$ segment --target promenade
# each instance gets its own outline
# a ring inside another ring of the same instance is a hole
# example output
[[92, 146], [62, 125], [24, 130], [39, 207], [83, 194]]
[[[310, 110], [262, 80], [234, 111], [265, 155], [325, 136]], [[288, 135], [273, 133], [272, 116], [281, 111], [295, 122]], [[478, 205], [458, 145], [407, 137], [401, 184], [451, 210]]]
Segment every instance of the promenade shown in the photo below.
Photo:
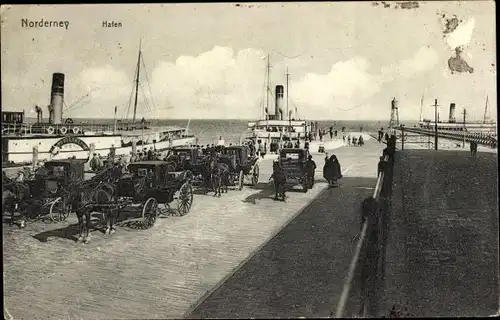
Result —
[[394, 304], [413, 317], [436, 317], [489, 316], [497, 313], [499, 306], [498, 222], [497, 165], [497, 154], [480, 152], [475, 159], [466, 151], [405, 150], [396, 152], [391, 216], [389, 224], [385, 270], [385, 291], [382, 296], [381, 311], [389, 310]]
[[[290, 222], [294, 220], [285, 230], [296, 227], [294, 237], [284, 236], [300, 247], [288, 243], [289, 253], [283, 248], [277, 249], [283, 260], [275, 265], [274, 271], [285, 270], [296, 272], [309, 265], [314, 273], [304, 274], [276, 274], [277, 279], [286, 276], [289, 280], [281, 286], [275, 279], [276, 288], [266, 287], [282, 297], [269, 302], [272, 306], [268, 314], [288, 315], [301, 310], [310, 310], [309, 314], [326, 314], [336, 305], [352, 254], [350, 239], [357, 233], [359, 226], [359, 202], [371, 192], [375, 182], [377, 161], [384, 145], [369, 140], [364, 147], [342, 147], [334, 151], [342, 164], [345, 177], [344, 185], [337, 189], [325, 190], [326, 184], [322, 178], [323, 154], [314, 154], [318, 167], [316, 175], [317, 183], [308, 193], [289, 192], [287, 202], [273, 201], [274, 191], [268, 182], [272, 169], [272, 161], [267, 159], [260, 162], [260, 183], [255, 187], [245, 186], [242, 191], [232, 190], [218, 198], [196, 193], [191, 211], [185, 217], [165, 217], [158, 219], [154, 227], [148, 230], [138, 230], [122, 225], [112, 237], [104, 236], [100, 231], [94, 230], [90, 244], [75, 244], [76, 219], [73, 215], [61, 224], [32, 223], [22, 230], [4, 224], [3, 231], [4, 271], [4, 303], [7, 317], [27, 319], [60, 319], [64, 318], [109, 319], [180, 318], [187, 314], [247, 260]], [[298, 295], [281, 309], [280, 303], [288, 298], [282, 294], [298, 290], [284, 290], [284, 285], [303, 284], [307, 281], [313, 283], [299, 290], [306, 292], [326, 291], [322, 297], [330, 296], [319, 306], [301, 305], [301, 309], [293, 306], [301, 299]], [[261, 271], [269, 270], [270, 265], [263, 261]], [[250, 310], [250, 305], [240, 305], [241, 310]], [[299, 253], [304, 261], [294, 261]], [[319, 288], [320, 283], [330, 283], [327, 287]], [[316, 263], [324, 269], [311, 268]], [[308, 203], [319, 195], [318, 199]]]

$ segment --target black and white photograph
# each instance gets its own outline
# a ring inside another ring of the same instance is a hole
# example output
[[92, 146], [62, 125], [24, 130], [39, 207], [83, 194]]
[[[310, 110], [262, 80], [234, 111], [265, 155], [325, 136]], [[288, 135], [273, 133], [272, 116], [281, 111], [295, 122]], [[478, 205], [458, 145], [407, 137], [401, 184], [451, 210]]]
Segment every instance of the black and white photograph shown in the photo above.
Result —
[[73, 4], [6, 4], [1, 6], [1, 50], [3, 307], [4, 319], [211, 319], [485, 317], [500, 316], [496, 36], [495, 1], [324, 1]]

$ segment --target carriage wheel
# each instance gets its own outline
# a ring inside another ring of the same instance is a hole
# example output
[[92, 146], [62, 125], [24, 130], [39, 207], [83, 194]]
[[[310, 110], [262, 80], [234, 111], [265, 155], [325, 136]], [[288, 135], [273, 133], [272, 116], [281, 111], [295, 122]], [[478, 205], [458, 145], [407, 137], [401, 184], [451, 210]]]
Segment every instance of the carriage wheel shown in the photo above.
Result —
[[189, 211], [192, 205], [193, 201], [193, 190], [190, 184], [190, 183], [187, 182], [183, 184], [179, 190], [179, 193], [177, 201], [177, 209], [180, 216], [182, 216], [186, 215]]
[[50, 218], [52, 222], [60, 222], [66, 220], [69, 215], [70, 211], [70, 205], [66, 203], [65, 199], [59, 197], [54, 200], [50, 206], [49, 217]]
[[259, 173], [259, 166], [257, 165], [255, 165], [253, 170], [251, 184], [252, 182], [252, 186], [256, 186], [258, 183], [260, 171]]
[[238, 183], [238, 190], [242, 190], [243, 189], [244, 181], [244, 175], [243, 170], [240, 170], [239, 174]]
[[142, 212], [142, 222], [144, 227], [147, 228], [151, 228], [154, 224], [158, 215], [159, 210], [158, 209], [158, 201], [154, 198], [149, 198], [145, 203]]

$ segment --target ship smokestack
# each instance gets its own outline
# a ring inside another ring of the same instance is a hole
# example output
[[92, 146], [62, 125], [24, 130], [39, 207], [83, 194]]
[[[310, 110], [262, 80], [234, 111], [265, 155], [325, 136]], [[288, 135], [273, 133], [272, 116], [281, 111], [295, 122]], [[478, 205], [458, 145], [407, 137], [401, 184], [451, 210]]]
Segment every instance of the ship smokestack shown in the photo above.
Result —
[[275, 114], [279, 117], [276, 119], [281, 120], [283, 120], [283, 116], [284, 110], [283, 112], [284, 100], [284, 86], [282, 85], [276, 85], [275, 90]]
[[449, 121], [450, 123], [454, 123], [456, 122], [455, 113], [455, 103], [450, 103], [449, 116]]
[[50, 109], [52, 109], [50, 123], [57, 124], [62, 124], [62, 116], [64, 96], [64, 81], [65, 75], [62, 73], [54, 73], [52, 79], [51, 96], [50, 105]]

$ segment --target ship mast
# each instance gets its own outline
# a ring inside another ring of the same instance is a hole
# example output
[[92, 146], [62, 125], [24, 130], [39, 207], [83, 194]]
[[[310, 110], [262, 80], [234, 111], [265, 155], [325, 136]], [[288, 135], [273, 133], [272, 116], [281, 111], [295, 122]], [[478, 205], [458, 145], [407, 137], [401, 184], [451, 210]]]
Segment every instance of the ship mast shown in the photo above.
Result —
[[135, 94], [134, 111], [133, 118], [133, 122], [135, 125], [137, 107], [138, 97], [138, 92], [139, 80], [140, 70], [141, 52], [141, 41], [140, 41], [138, 57], [137, 68], [137, 73], [135, 82], [136, 82]]
[[288, 67], [287, 66], [286, 79], [286, 111], [288, 119], [290, 120], [289, 108], [288, 106], [289, 94], [288, 96], [289, 88], [289, 75], [290, 75], [288, 71]]
[[420, 111], [419, 122], [422, 122], [422, 118], [423, 106], [424, 95], [422, 93], [421, 97], [420, 106]]
[[268, 53], [267, 60], [267, 65], [266, 69], [267, 75], [266, 96], [266, 120], [268, 119], [269, 105], [269, 95], [270, 87], [269, 89], [270, 79], [270, 60], [269, 55]]

